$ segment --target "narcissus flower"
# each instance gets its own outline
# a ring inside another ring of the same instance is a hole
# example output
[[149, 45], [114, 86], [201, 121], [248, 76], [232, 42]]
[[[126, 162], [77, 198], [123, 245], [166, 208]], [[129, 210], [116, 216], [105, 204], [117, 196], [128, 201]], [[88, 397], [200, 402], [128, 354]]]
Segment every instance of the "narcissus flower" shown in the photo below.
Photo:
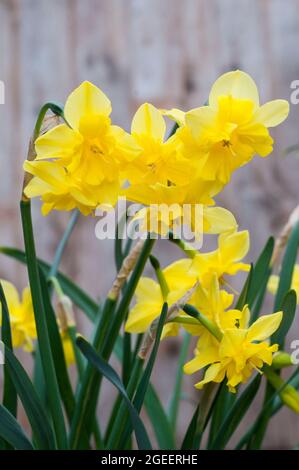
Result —
[[[260, 106], [259, 99], [259, 94], [255, 83], [249, 75], [239, 70], [226, 73], [217, 79], [212, 87], [209, 97], [208, 105], [194, 109], [186, 113], [184, 121], [185, 123], [177, 133], [177, 137], [181, 140], [181, 151], [183, 156], [188, 158], [194, 163], [194, 169], [206, 179], [217, 179], [224, 183], [228, 182], [233, 171], [251, 160], [255, 154], [265, 157], [272, 152], [273, 140], [267, 129], [278, 125], [286, 119], [289, 111], [289, 103], [284, 100], [274, 100]], [[173, 110], [168, 114], [182, 123], [182, 114]]]
[[[42, 200], [46, 202], [45, 214], [51, 209], [68, 210], [75, 206], [81, 210], [85, 205], [92, 210], [102, 202], [115, 204], [121, 184], [121, 168], [123, 164], [136, 156], [137, 149], [133, 138], [121, 128], [112, 124], [110, 119], [111, 107], [110, 101], [101, 90], [89, 82], [84, 82], [71, 93], [66, 102], [64, 112], [67, 123], [56, 126], [38, 138], [35, 143], [36, 157], [34, 165], [29, 165], [25, 161], [25, 170], [39, 179], [30, 183], [25, 190], [27, 197], [41, 196]], [[101, 199], [105, 194], [105, 202]], [[47, 166], [41, 164], [47, 162]]]
[[133, 118], [131, 128], [131, 134], [135, 142], [138, 149], [138, 154], [131, 164], [127, 165], [125, 173], [131, 185], [137, 184], [142, 185], [147, 184], [151, 185], [157, 183], [168, 185], [173, 184], [179, 185], [184, 184], [188, 184], [191, 176], [191, 167], [183, 157], [178, 158], [177, 149], [177, 139], [175, 134], [165, 141], [166, 125], [161, 111], [156, 108], [152, 104], [144, 103], [137, 111]]
[[245, 257], [249, 249], [249, 235], [248, 231], [240, 231], [242, 232], [225, 233], [221, 234], [218, 239], [218, 248], [214, 251], [206, 253], [198, 253], [193, 260], [190, 270], [193, 275], [197, 276], [201, 284], [207, 287], [210, 285], [212, 278], [215, 272], [219, 280], [224, 281], [223, 277], [225, 274], [234, 275], [239, 271], [249, 271], [250, 265], [240, 262], [241, 259]]
[[26, 287], [23, 291], [21, 300], [17, 290], [13, 284], [2, 279], [1, 282], [7, 303], [10, 317], [10, 322], [11, 326], [13, 347], [16, 348], [23, 347], [24, 350], [31, 352], [33, 349], [33, 342], [37, 336], [31, 294], [29, 287]]
[[260, 373], [264, 363], [271, 366], [273, 353], [279, 349], [277, 344], [270, 346], [267, 340], [278, 329], [282, 319], [282, 312], [279, 312], [261, 317], [248, 328], [248, 322], [250, 313], [248, 308], [244, 308], [242, 314], [234, 328], [228, 328], [224, 329], [222, 338], [220, 342], [212, 347], [197, 351], [195, 358], [184, 366], [185, 373], [191, 374], [205, 366], [209, 365], [202, 380], [196, 384], [196, 388], [201, 388], [206, 384], [210, 382], [222, 382], [226, 377], [229, 390], [235, 393], [235, 388], [238, 384], [246, 382], [256, 369]]
[[237, 223], [233, 215], [226, 209], [219, 207], [210, 207], [214, 205], [213, 196], [219, 192], [220, 188], [218, 182], [208, 182], [198, 178], [193, 180], [187, 185], [181, 186], [157, 184], [145, 186], [141, 185], [134, 185], [123, 191], [123, 194], [130, 200], [134, 202], [143, 204], [152, 207], [143, 209], [137, 216], [144, 219], [144, 228], [155, 233], [166, 235], [169, 230], [175, 230], [183, 224], [188, 225], [196, 238], [201, 238], [203, 233], [217, 234], [228, 231], [234, 231], [237, 227]]
[[[139, 282], [135, 292], [136, 298], [136, 303], [129, 313], [128, 319], [125, 328], [128, 333], [144, 333], [155, 319], [160, 315], [164, 301], [167, 301], [169, 306], [176, 302], [195, 284], [196, 280], [194, 277], [188, 275], [188, 271], [190, 266], [190, 259], [183, 259], [173, 263], [163, 270], [163, 275], [169, 289], [169, 293], [166, 299], [164, 300], [159, 283], [148, 277], [142, 277]], [[177, 335], [180, 326], [174, 323], [165, 325], [163, 331], [163, 337]]]
[[78, 207], [82, 214], [87, 215], [97, 208], [99, 203], [114, 206], [117, 201], [120, 188], [118, 181], [101, 183], [103, 184], [93, 187], [84, 183], [76, 174], [70, 173], [57, 162], [39, 161], [24, 161], [24, 170], [34, 176], [30, 181], [24, 190], [25, 194], [28, 198], [41, 197], [43, 203], [42, 208], [42, 214], [47, 215], [52, 209], [68, 211]]
[[[299, 266], [297, 263], [294, 267], [293, 275], [292, 279], [291, 288], [292, 289], [296, 292], [297, 298], [297, 303], [299, 303]], [[268, 289], [272, 294], [276, 294], [278, 288], [279, 280], [279, 276], [275, 275], [271, 275], [268, 284]]]

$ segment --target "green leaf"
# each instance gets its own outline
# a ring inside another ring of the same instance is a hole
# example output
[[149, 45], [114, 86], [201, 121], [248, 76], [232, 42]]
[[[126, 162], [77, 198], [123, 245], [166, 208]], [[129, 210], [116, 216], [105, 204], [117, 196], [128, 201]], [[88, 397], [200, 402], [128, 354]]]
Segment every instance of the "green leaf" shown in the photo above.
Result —
[[270, 237], [266, 244], [257, 261], [253, 268], [253, 273], [251, 283], [249, 287], [248, 298], [248, 303], [250, 308], [253, 306], [255, 301], [256, 301], [257, 295], [261, 290], [263, 284], [270, 274], [270, 264], [273, 253], [274, 245], [274, 241], [273, 237]]
[[6, 441], [13, 447], [18, 450], [33, 450], [33, 446], [29, 439], [26, 435], [24, 431], [11, 413], [7, 409], [0, 405], [0, 437]]
[[280, 310], [284, 298], [291, 286], [293, 274], [294, 266], [296, 262], [299, 240], [299, 222], [297, 222], [292, 231], [288, 241], [285, 253], [283, 259], [281, 268], [280, 275], [279, 283], [275, 299], [274, 311]]
[[161, 403], [160, 399], [155, 390], [153, 386], [150, 383], [146, 393], [144, 403], [146, 411], [149, 418], [158, 443], [159, 449], [164, 450], [171, 450], [175, 449], [174, 433], [164, 409]]
[[169, 410], [169, 417], [170, 423], [174, 433], [175, 433], [176, 425], [180, 402], [183, 377], [183, 367], [186, 361], [187, 356], [190, 344], [191, 336], [188, 332], [184, 332], [184, 336], [178, 361], [176, 376], [173, 393], [170, 401]]
[[199, 404], [196, 408], [191, 420], [189, 424], [182, 443], [181, 450], [194, 450], [198, 449], [200, 441], [201, 436], [201, 432], [198, 436], [197, 430], [197, 426], [199, 415], [200, 406]]
[[113, 368], [100, 357], [92, 346], [82, 337], [78, 337], [77, 342], [78, 346], [87, 359], [108, 381], [114, 385], [122, 396], [127, 406], [135, 433], [135, 434], [139, 450], [149, 450], [152, 448], [144, 426], [136, 410], [132, 404], [122, 383], [119, 377]]
[[5, 358], [8, 370], [15, 387], [24, 407], [31, 426], [36, 444], [38, 449], [55, 449], [55, 438], [42, 404], [26, 372], [18, 360], [14, 355], [11, 350], [6, 347], [5, 350]]
[[[98, 312], [98, 303], [94, 300], [84, 291], [78, 286], [69, 278], [65, 274], [58, 272], [56, 276], [62, 289], [65, 294], [69, 296], [74, 303], [89, 317], [91, 321], [94, 321]], [[0, 252], [14, 259], [15, 259], [23, 264], [27, 264], [25, 252], [16, 248], [4, 247], [0, 247]], [[44, 272], [46, 277], [49, 275], [51, 267], [48, 263], [38, 258], [38, 262]]]
[[271, 342], [274, 344], [279, 344], [279, 350], [283, 349], [286, 336], [293, 322], [296, 313], [297, 299], [296, 293], [294, 290], [290, 290], [286, 295], [282, 303], [281, 310], [283, 311], [283, 315], [282, 320], [280, 326], [276, 332], [272, 335]]
[[[152, 384], [150, 383], [147, 390], [144, 403], [147, 415], [148, 415], [160, 449], [170, 450], [175, 448], [175, 444], [174, 440], [173, 431], [171, 427], [167, 416], [159, 398], [159, 397]], [[114, 352], [117, 358], [120, 362], [122, 359], [122, 354], [123, 348], [122, 343], [123, 339], [119, 336], [115, 345]]]
[[32, 223], [31, 214], [31, 208], [30, 201], [21, 201], [20, 207], [21, 209], [22, 223], [25, 247], [28, 274], [30, 286], [37, 333], [38, 342], [43, 368], [49, 403], [49, 407], [51, 411], [58, 448], [65, 449], [67, 445], [65, 424], [60, 399], [59, 389], [57, 381], [49, 337], [45, 310], [44, 305], [39, 273], [39, 269], [36, 257]]
[[250, 288], [250, 287], [252, 280], [253, 271], [253, 267], [251, 264], [251, 267], [247, 277], [240, 295], [236, 304], [235, 308], [239, 310], [242, 310], [244, 306], [248, 303], [248, 299]]
[[[4, 379], [3, 400], [3, 404], [6, 409], [15, 417], [17, 413], [17, 394], [8, 372], [6, 362], [4, 365]], [[7, 304], [5, 296], [2, 285], [0, 282], [0, 296], [2, 319], [1, 335], [3, 343], [9, 348], [13, 350], [12, 343], [12, 337], [11, 330], [9, 313]]]
[[210, 447], [212, 449], [223, 449], [236, 429], [246, 413], [256, 395], [260, 385], [261, 381], [261, 376], [257, 375], [236, 400], [227, 415], [223, 423]]
[[[148, 361], [144, 371], [137, 388], [136, 393], [134, 397], [133, 403], [138, 413], [140, 413], [145, 397], [150, 381], [150, 379], [156, 358], [159, 346], [163, 328], [166, 318], [168, 310], [168, 306], [167, 303], [164, 303], [162, 309], [159, 320], [157, 328], [156, 335], [153, 347]], [[123, 437], [120, 443], [120, 447], [122, 447], [122, 444], [125, 445], [130, 435], [132, 428], [128, 425], [123, 435]]]
[[60, 393], [69, 421], [71, 421], [75, 406], [75, 400], [67, 369], [61, 337], [57, 323], [56, 316], [51, 303], [47, 283], [42, 270], [39, 269], [41, 289], [43, 298], [50, 343], [55, 369], [58, 384]]
[[78, 220], [80, 213], [78, 209], [75, 209], [72, 214], [66, 229], [59, 243], [55, 253], [54, 259], [49, 272], [48, 276], [51, 277], [56, 277], [57, 271], [63, 255], [64, 251], [65, 248], [74, 228]]
[[[108, 361], [114, 349], [115, 344], [117, 340], [121, 326], [124, 320], [137, 285], [147, 260], [156, 239], [151, 239], [149, 235], [145, 242], [136, 264], [125, 288], [121, 299], [111, 321], [111, 313], [114, 309], [116, 300], [107, 298], [104, 305], [104, 312], [100, 315], [104, 318], [99, 320], [95, 330], [95, 337], [93, 344], [96, 350], [100, 352], [104, 360]], [[76, 403], [76, 408], [71, 428], [70, 439], [71, 447], [76, 449], [79, 445], [85, 432], [90, 436], [92, 421], [94, 415], [101, 382], [101, 377], [96, 374], [91, 368], [86, 368]], [[102, 337], [105, 340], [102, 346]], [[105, 329], [107, 324], [109, 328]]]

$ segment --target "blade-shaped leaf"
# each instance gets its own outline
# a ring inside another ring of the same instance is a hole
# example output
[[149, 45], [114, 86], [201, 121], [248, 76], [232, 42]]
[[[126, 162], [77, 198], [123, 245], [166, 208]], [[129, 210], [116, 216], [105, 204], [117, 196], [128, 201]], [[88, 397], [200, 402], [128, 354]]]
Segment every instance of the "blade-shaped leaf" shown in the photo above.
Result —
[[273, 237], [270, 237], [265, 246], [253, 268], [253, 273], [251, 283], [249, 288], [248, 297], [248, 303], [250, 307], [252, 307], [262, 286], [265, 279], [269, 276], [270, 272], [270, 264], [273, 252], [274, 246], [274, 241]]
[[[56, 276], [59, 282], [64, 293], [69, 296], [76, 305], [89, 317], [91, 321], [94, 321], [98, 311], [98, 305], [96, 301], [92, 299], [89, 295], [78, 286], [69, 278], [59, 271]], [[20, 250], [16, 248], [4, 247], [0, 247], [0, 252], [22, 263], [22, 264], [26, 264], [26, 257], [24, 251]], [[42, 260], [38, 259], [39, 264], [45, 273], [46, 278], [50, 271], [51, 267], [49, 264]]]
[[41, 269], [39, 269], [41, 287], [46, 315], [46, 319], [53, 358], [58, 384], [60, 392], [69, 421], [71, 420], [75, 406], [75, 400], [67, 369], [61, 338], [59, 331], [55, 314], [51, 302], [49, 294], [48, 287], [45, 277]]
[[39, 270], [36, 255], [31, 214], [31, 208], [30, 201], [26, 200], [22, 200], [20, 204], [22, 224], [27, 264], [27, 268], [30, 286], [39, 348], [43, 367], [45, 380], [48, 393], [49, 406], [51, 413], [58, 447], [62, 449], [66, 448], [67, 444], [65, 423], [61, 405], [59, 389], [56, 375], [51, 347], [49, 337], [46, 317], [40, 281]]
[[197, 424], [199, 416], [199, 406], [198, 404], [195, 411], [189, 424], [185, 435], [183, 441], [181, 448], [181, 450], [194, 450], [198, 449], [200, 437], [200, 435], [198, 439], [197, 434]]
[[255, 397], [260, 385], [261, 381], [261, 376], [257, 375], [237, 399], [232, 407], [228, 413], [223, 423], [210, 447], [212, 449], [223, 449], [227, 443], [241, 421], [246, 413], [252, 402]]
[[38, 449], [51, 449], [55, 448], [55, 438], [42, 404], [26, 372], [11, 350], [5, 347], [5, 358], [9, 373], [12, 380], [23, 405], [32, 428], [34, 439]]
[[87, 359], [108, 381], [114, 385], [122, 396], [126, 403], [135, 433], [139, 449], [148, 450], [152, 448], [144, 426], [135, 408], [132, 404], [122, 383], [118, 375], [112, 367], [99, 356], [95, 350], [84, 338], [79, 336], [77, 339], [78, 346]]
[[284, 298], [286, 294], [289, 290], [291, 286], [294, 267], [296, 261], [299, 241], [299, 221], [294, 227], [288, 241], [281, 267], [279, 283], [275, 299], [274, 311], [280, 310]]
[[0, 437], [6, 441], [13, 447], [18, 450], [33, 450], [33, 446], [29, 439], [26, 435], [24, 431], [11, 413], [7, 409], [0, 405]]
[[[138, 386], [136, 392], [133, 402], [134, 406], [139, 414], [140, 413], [149, 384], [151, 375], [153, 369], [157, 354], [160, 342], [162, 332], [164, 324], [166, 319], [168, 308], [167, 303], [164, 303], [162, 309], [157, 328], [156, 335], [153, 347], [148, 361]], [[128, 424], [121, 440], [120, 446], [125, 445], [130, 435], [132, 429]]]
[[[145, 406], [146, 412], [151, 422], [152, 427], [154, 431], [160, 449], [170, 450], [175, 448], [173, 433], [168, 418], [159, 398], [159, 397], [152, 384], [150, 383], [148, 387], [144, 402]], [[122, 353], [123, 349], [122, 344], [123, 338], [119, 336], [115, 345], [114, 352], [116, 357], [120, 362], [122, 359]]]
[[279, 349], [283, 349], [285, 339], [288, 332], [293, 322], [296, 313], [297, 299], [296, 293], [293, 289], [286, 294], [286, 295], [282, 303], [282, 307], [283, 315], [282, 320], [280, 326], [276, 332], [272, 335], [271, 342], [279, 344]]

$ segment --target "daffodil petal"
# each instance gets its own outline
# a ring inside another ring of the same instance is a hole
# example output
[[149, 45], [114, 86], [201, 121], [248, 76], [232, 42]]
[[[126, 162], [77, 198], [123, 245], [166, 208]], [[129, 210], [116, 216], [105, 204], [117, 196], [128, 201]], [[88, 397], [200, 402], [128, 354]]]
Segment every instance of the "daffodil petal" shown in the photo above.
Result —
[[148, 103], [145, 103], [139, 107], [133, 118], [131, 128], [132, 134], [142, 135], [146, 135], [150, 136], [155, 139], [162, 141], [164, 137], [166, 130], [166, 125], [163, 117], [161, 111], [160, 111], [152, 105]]
[[244, 99], [251, 100], [257, 107], [259, 104], [259, 96], [257, 87], [253, 79], [246, 73], [237, 69], [236, 71], [227, 72], [218, 78], [213, 85], [209, 97], [209, 105], [213, 107], [218, 107], [218, 98], [221, 96], [225, 96], [230, 95], [235, 98], [240, 99]]
[[287, 100], [278, 99], [266, 103], [258, 108], [254, 116], [255, 120], [260, 123], [267, 127], [274, 127], [278, 125], [284, 121], [287, 117], [289, 113], [289, 104]]
[[279, 327], [282, 320], [283, 313], [281, 311], [268, 315], [262, 316], [252, 324], [248, 330], [247, 337], [248, 341], [261, 341], [266, 339], [270, 337]]
[[109, 116], [112, 110], [111, 103], [107, 96], [97, 87], [93, 84], [85, 80], [81, 85], [72, 92], [67, 99], [65, 104], [64, 113], [67, 121], [72, 128], [79, 129], [81, 117], [88, 115], [96, 115]]
[[237, 223], [235, 218], [231, 212], [226, 209], [219, 207], [204, 207], [203, 213], [204, 221], [204, 229], [205, 233], [214, 234], [218, 234], [224, 232], [231, 231], [235, 231], [237, 228]]

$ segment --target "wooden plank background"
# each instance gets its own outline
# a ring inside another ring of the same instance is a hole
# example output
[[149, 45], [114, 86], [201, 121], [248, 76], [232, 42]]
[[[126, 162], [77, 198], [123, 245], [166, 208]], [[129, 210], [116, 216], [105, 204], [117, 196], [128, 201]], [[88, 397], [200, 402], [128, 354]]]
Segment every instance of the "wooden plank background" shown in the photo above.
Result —
[[[261, 100], [290, 97], [290, 83], [299, 77], [299, 0], [147, 0], [0, 0], [0, 79], [5, 83], [5, 104], [0, 106], [0, 242], [7, 245], [22, 246], [18, 201], [20, 196], [22, 177], [22, 164], [37, 112], [42, 103], [49, 100], [64, 101], [68, 93], [83, 80], [88, 79], [102, 88], [112, 99], [114, 121], [127, 128], [137, 106], [144, 101], [150, 101], [157, 106], [190, 108], [198, 106], [206, 100], [210, 86], [219, 74], [238, 67], [253, 75], [261, 92]], [[295, 155], [283, 157], [283, 149], [299, 141], [298, 107], [292, 104], [289, 120], [272, 133], [277, 141], [273, 155], [265, 160], [258, 159], [234, 176], [232, 183], [219, 198], [221, 204], [235, 212], [241, 227], [250, 229], [252, 244], [251, 253], [253, 260], [270, 233], [275, 235], [286, 220], [289, 212], [298, 203], [299, 189], [298, 183], [299, 163]], [[95, 296], [104, 295], [114, 276], [111, 243], [97, 241], [94, 234], [95, 220], [82, 218], [64, 257], [63, 268]], [[44, 220], [39, 212], [39, 204], [34, 202], [34, 218], [39, 255], [49, 260], [68, 220], [67, 214], [52, 214]], [[265, 446], [279, 448], [297, 444], [299, 440], [299, 419], [287, 411], [276, 417], [267, 435]], [[154, 375], [161, 394], [166, 402], [172, 388], [178, 345], [175, 340], [163, 343], [160, 364]], [[0, 275], [23, 287], [26, 282], [25, 271], [17, 264], [0, 257]], [[181, 434], [192, 409], [191, 404], [185, 403], [180, 421]], [[165, 263], [178, 254], [168, 245], [160, 255]], [[82, 331], [88, 329], [78, 311], [78, 322]], [[293, 335], [298, 338], [298, 320]], [[104, 399], [108, 405], [110, 399], [107, 394]]]

